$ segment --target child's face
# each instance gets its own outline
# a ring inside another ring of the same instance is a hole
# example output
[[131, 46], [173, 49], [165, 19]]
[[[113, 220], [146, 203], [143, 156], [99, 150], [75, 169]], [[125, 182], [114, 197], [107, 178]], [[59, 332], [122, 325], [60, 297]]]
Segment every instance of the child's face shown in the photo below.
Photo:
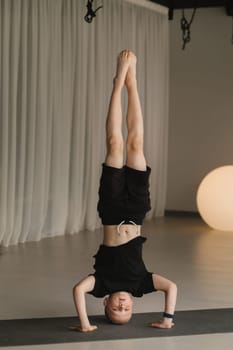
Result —
[[113, 323], [117, 323], [120, 324], [126, 323], [131, 319], [132, 315], [133, 301], [132, 297], [129, 293], [125, 292], [116, 292], [104, 300], [104, 304], [106, 307], [108, 316]]

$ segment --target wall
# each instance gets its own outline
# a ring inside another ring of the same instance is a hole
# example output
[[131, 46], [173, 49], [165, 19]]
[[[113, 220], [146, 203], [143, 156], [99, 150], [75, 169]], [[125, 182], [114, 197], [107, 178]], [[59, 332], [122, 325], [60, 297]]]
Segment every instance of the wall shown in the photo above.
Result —
[[[223, 8], [212, 8], [210, 9], [198, 9], [191, 30], [191, 41], [183, 52], [181, 48], [182, 44], [180, 24], [181, 10], [175, 11], [174, 18], [170, 23], [170, 105], [168, 163], [167, 196], [166, 210], [196, 211], [196, 194], [199, 183], [208, 172], [217, 167], [228, 164], [233, 164], [233, 46], [231, 42], [232, 30], [232, 17], [227, 17]], [[188, 20], [191, 15], [191, 11], [186, 11]]]

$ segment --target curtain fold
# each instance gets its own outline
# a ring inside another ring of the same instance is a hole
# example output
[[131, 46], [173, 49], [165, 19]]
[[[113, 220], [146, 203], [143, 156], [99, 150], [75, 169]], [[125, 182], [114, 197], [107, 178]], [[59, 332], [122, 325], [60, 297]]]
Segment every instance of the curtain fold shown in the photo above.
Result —
[[[101, 224], [96, 211], [100, 171], [105, 155], [105, 122], [115, 69], [117, 55], [122, 49], [128, 48], [134, 51], [138, 58], [138, 82], [145, 125], [145, 153], [149, 164], [152, 168], [151, 187], [152, 209], [148, 217], [163, 215], [165, 205], [166, 191], [168, 113], [168, 27], [167, 15], [123, 0], [102, 0], [103, 6], [90, 25], [83, 20], [86, 9], [84, 1], [70, 0], [0, 0], [0, 191], [0, 244], [6, 246], [68, 233], [76, 233], [85, 228], [93, 230]], [[123, 111], [126, 112], [127, 96], [123, 95]]]

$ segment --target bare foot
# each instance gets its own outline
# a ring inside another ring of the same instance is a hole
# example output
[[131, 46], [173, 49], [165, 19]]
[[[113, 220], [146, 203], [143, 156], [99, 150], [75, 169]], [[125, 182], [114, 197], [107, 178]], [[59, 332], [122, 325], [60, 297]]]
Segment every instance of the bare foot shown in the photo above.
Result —
[[171, 329], [174, 325], [174, 323], [172, 321], [168, 320], [169, 321], [163, 320], [159, 321], [151, 323], [150, 322], [150, 326], [154, 328], [167, 329]]
[[123, 87], [125, 82], [126, 76], [130, 63], [131, 59], [131, 55], [130, 51], [126, 50], [124, 50], [118, 55], [117, 64], [117, 68], [116, 75], [114, 79], [114, 83], [116, 87], [122, 88]]
[[130, 63], [126, 77], [125, 82], [127, 88], [129, 88], [136, 84], [136, 67], [137, 59], [134, 53], [132, 52], [129, 53], [130, 59]]

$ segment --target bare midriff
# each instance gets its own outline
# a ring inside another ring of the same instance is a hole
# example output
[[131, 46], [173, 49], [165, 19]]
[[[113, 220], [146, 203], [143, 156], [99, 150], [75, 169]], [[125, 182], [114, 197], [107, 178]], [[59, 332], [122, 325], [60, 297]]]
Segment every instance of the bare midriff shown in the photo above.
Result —
[[116, 246], [127, 243], [129, 241], [133, 239], [141, 234], [141, 225], [140, 225], [121, 224], [120, 227], [117, 225], [104, 225], [103, 228], [104, 235], [103, 244], [107, 246]]

